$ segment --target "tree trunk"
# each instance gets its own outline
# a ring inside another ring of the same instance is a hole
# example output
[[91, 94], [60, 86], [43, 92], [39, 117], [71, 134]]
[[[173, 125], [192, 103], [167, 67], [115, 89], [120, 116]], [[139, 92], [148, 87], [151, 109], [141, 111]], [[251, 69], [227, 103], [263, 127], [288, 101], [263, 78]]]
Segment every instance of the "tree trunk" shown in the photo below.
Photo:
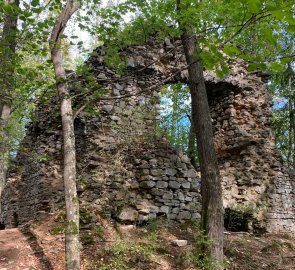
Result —
[[61, 38], [60, 36], [63, 32], [69, 19], [79, 8], [79, 2], [68, 0], [57, 20], [51, 34], [50, 44], [51, 48], [51, 56], [54, 66], [56, 85], [61, 102], [60, 110], [61, 110], [63, 141], [64, 161], [63, 174], [67, 222], [65, 244], [65, 250], [66, 270], [80, 270], [80, 254], [79, 231], [79, 204], [76, 187], [76, 161], [75, 146], [74, 121], [70, 96], [66, 80], [66, 75], [63, 63], [63, 53], [61, 47]]
[[[189, 76], [189, 84], [192, 106], [192, 119], [196, 134], [200, 162], [201, 176], [202, 180], [201, 185], [202, 205], [201, 222], [202, 228], [210, 243], [205, 249], [206, 255], [217, 263], [214, 269], [223, 269], [223, 212], [222, 195], [221, 180], [214, 146], [213, 131], [206, 90], [203, 72], [203, 68], [198, 57], [198, 53], [196, 45], [197, 41], [195, 36], [187, 25], [180, 25], [183, 34], [181, 38], [187, 63], [189, 66], [188, 70]], [[177, 7], [180, 12], [180, 0], [177, 0]]]
[[289, 78], [289, 93], [291, 94], [290, 101], [291, 106], [290, 109], [291, 116], [290, 121], [290, 130], [292, 130], [292, 143], [291, 147], [292, 155], [292, 169], [295, 169], [295, 104], [293, 91], [292, 86], [293, 73], [291, 74]]
[[292, 126], [292, 143], [291, 147], [292, 151], [292, 169], [295, 169], [295, 117], [294, 113], [295, 107], [295, 103], [293, 100], [292, 103], [292, 112], [293, 110], [291, 122]]
[[190, 65], [188, 69], [189, 75], [189, 84], [192, 106], [192, 119], [196, 134], [200, 162], [201, 176], [202, 180], [201, 184], [202, 206], [201, 220], [202, 228], [211, 243], [207, 250], [209, 256], [218, 262], [218, 266], [214, 269], [222, 269], [223, 257], [223, 212], [222, 197], [221, 180], [215, 151], [211, 119], [208, 102], [202, 67], [196, 55], [196, 38], [189, 35], [184, 31], [182, 38], [182, 42], [186, 58], [187, 64]]
[[[8, 136], [6, 130], [9, 120], [11, 112], [11, 106], [12, 96], [14, 92], [15, 88], [14, 81], [15, 55], [17, 39], [17, 24], [18, 16], [17, 12], [12, 14], [6, 14], [4, 18], [3, 30], [2, 37], [0, 41], [0, 86], [0, 106], [1, 110], [0, 112], [1, 116], [0, 121], [0, 219], [2, 215], [2, 193], [4, 188], [6, 176], [8, 157], [9, 153]], [[3, 2], [7, 4], [19, 6], [19, 0], [7, 0]]]
[[294, 167], [293, 166], [293, 137], [294, 139], [293, 132], [293, 103], [291, 99], [291, 97], [289, 97], [288, 103], [288, 107], [287, 107], [289, 114], [289, 122], [288, 139], [288, 147], [287, 162], [287, 166], [290, 168]]
[[6, 104], [3, 104], [2, 108], [0, 124], [0, 221], [2, 218], [2, 195], [4, 188], [5, 184], [8, 161], [9, 150], [8, 141], [8, 136], [6, 130], [11, 111], [11, 106]]
[[174, 90], [171, 86], [169, 90], [172, 91], [172, 118], [171, 131], [171, 135], [172, 141], [174, 145], [174, 146], [179, 147], [178, 142], [178, 122], [177, 124], [178, 118], [178, 94], [177, 90]]
[[[287, 161], [288, 167], [292, 169], [295, 169], [295, 106], [294, 95], [292, 90], [292, 86], [293, 72], [288, 76], [288, 86], [287, 84], [289, 96], [288, 99], [289, 124], [288, 137], [288, 144]], [[288, 67], [291, 71], [292, 70], [290, 66]]]
[[187, 144], [188, 150], [188, 156], [190, 159], [195, 169], [197, 169], [198, 165], [197, 158], [196, 138], [196, 133], [194, 129], [193, 123], [191, 120], [190, 125], [190, 127], [188, 139], [188, 146]]

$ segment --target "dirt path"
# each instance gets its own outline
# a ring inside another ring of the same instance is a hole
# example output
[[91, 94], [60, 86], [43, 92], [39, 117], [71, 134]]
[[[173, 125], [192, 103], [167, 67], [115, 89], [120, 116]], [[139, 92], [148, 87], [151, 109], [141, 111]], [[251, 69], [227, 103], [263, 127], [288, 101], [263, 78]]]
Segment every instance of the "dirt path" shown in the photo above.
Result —
[[[50, 270], [63, 269], [55, 265], [60, 264], [59, 256], [63, 253], [60, 246], [61, 242], [49, 235], [38, 235], [38, 232], [26, 231], [24, 232], [18, 229], [9, 229], [5, 230], [0, 230], [0, 270]], [[51, 247], [54, 241], [54, 249]]]

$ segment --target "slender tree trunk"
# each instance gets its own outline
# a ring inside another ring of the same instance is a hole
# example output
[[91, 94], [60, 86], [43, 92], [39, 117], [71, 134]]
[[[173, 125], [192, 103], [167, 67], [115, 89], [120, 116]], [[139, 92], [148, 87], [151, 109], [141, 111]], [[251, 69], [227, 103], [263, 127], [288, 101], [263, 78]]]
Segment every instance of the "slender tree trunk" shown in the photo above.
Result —
[[[188, 70], [189, 76], [189, 84], [192, 106], [192, 119], [196, 134], [200, 162], [201, 176], [202, 180], [201, 185], [202, 205], [201, 222], [202, 228], [208, 239], [211, 243], [206, 249], [207, 255], [217, 263], [214, 269], [223, 269], [223, 212], [222, 195], [221, 180], [214, 146], [213, 131], [206, 90], [203, 72], [203, 68], [198, 57], [198, 53], [196, 45], [197, 43], [196, 37], [187, 25], [180, 25], [183, 33], [181, 37], [187, 63], [189, 66]], [[180, 0], [176, 0], [180, 12]]]
[[74, 121], [71, 101], [66, 79], [66, 75], [63, 63], [63, 53], [61, 47], [61, 36], [66, 26], [68, 21], [71, 17], [79, 8], [79, 1], [68, 0], [57, 20], [51, 34], [50, 44], [51, 48], [51, 56], [54, 67], [56, 81], [56, 85], [61, 102], [60, 111], [61, 109], [63, 140], [64, 160], [63, 175], [65, 195], [66, 212], [67, 222], [65, 244], [65, 248], [66, 270], [80, 270], [80, 254], [79, 231], [79, 204], [76, 187], [76, 161], [75, 146]]
[[290, 108], [290, 131], [292, 130], [291, 148], [292, 162], [292, 169], [295, 169], [295, 103], [293, 91], [292, 86], [293, 73], [292, 75], [290, 75], [288, 83], [289, 92], [291, 96], [289, 100]]
[[9, 149], [8, 142], [8, 135], [6, 131], [6, 129], [10, 115], [11, 110], [11, 106], [6, 104], [5, 103], [2, 107], [1, 117], [0, 124], [0, 223], [2, 220], [2, 214], [3, 216], [2, 209], [2, 194], [4, 189], [8, 164]]
[[[196, 39], [186, 34], [182, 34], [182, 41], [187, 62], [190, 66], [189, 69], [189, 82], [192, 104], [192, 118], [195, 129], [199, 153], [201, 174], [202, 181], [201, 185], [202, 203], [202, 216], [201, 218], [202, 228], [211, 243], [208, 250], [210, 256], [221, 264], [223, 263], [223, 212], [222, 197], [221, 180], [214, 145], [212, 126], [208, 102], [202, 67], [198, 61], [198, 59], [195, 55], [196, 51]], [[221, 265], [215, 269], [222, 269]]]
[[292, 109], [293, 111], [291, 123], [292, 125], [292, 143], [291, 147], [292, 151], [292, 169], [295, 169], [295, 117], [294, 113], [295, 109], [295, 103], [293, 100], [292, 105]]
[[193, 122], [191, 121], [189, 133], [188, 140], [188, 156], [190, 159], [194, 168], [197, 168], [198, 164], [197, 163], [197, 157], [196, 138], [196, 133], [194, 129]]
[[287, 163], [288, 167], [291, 168], [293, 167], [293, 136], [294, 138], [293, 121], [294, 116], [293, 107], [293, 103], [290, 97], [288, 101], [289, 120], [288, 140], [288, 146]]
[[173, 140], [174, 145], [177, 147], [179, 146], [178, 143], [178, 127], [177, 123], [178, 117], [178, 95], [177, 91], [172, 88], [169, 90], [172, 91], [172, 118], [171, 133], [171, 137]]
[[[182, 40], [187, 62], [190, 65], [189, 70], [189, 82], [192, 104], [192, 118], [195, 129], [198, 146], [202, 182], [201, 186], [202, 202], [202, 216], [201, 220], [202, 224], [202, 228], [207, 236], [211, 244], [208, 251], [210, 256], [222, 264], [223, 260], [223, 215], [222, 196], [221, 181], [214, 145], [212, 126], [204, 79], [202, 68], [195, 55], [196, 51], [196, 39], [191, 37], [190, 35], [184, 34]], [[215, 269], [222, 269], [222, 267], [220, 266]]]
[[[288, 107], [287, 107], [289, 114], [289, 119], [288, 142], [287, 162], [289, 168], [294, 169], [295, 169], [295, 106], [294, 95], [292, 91], [292, 83], [293, 73], [288, 76], [288, 94], [289, 92]], [[287, 67], [291, 70], [292, 70], [291, 66]]]
[[[18, 16], [17, 11], [16, 13], [10, 14], [5, 15], [4, 20], [2, 37], [0, 41], [0, 48], [1, 52], [0, 57], [0, 109], [1, 107], [0, 116], [1, 114], [0, 123], [0, 219], [2, 215], [2, 194], [4, 187], [6, 176], [8, 157], [9, 152], [8, 139], [8, 135], [6, 131], [10, 116], [11, 112], [12, 100], [12, 96], [15, 90], [14, 79], [15, 57], [17, 38], [17, 24]], [[7, 4], [19, 6], [19, 0], [7, 0], [3, 2]]]

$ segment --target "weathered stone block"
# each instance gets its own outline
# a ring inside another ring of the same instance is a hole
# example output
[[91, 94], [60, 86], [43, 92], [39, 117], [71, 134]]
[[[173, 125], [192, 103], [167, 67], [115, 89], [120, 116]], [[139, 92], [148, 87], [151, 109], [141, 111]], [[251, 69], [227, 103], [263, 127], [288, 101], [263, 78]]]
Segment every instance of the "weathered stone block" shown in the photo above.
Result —
[[184, 182], [180, 184], [182, 185], [181, 186], [185, 189], [190, 189], [191, 185], [189, 182]]
[[169, 176], [173, 176], [176, 175], [177, 171], [176, 169], [170, 168], [166, 168], [165, 170], [165, 174]]
[[152, 181], [143, 181], [141, 182], [140, 182], [139, 186], [142, 188], [149, 189], [153, 188], [156, 184], [156, 182]]
[[188, 211], [182, 211], [177, 215], [177, 219], [180, 220], [187, 220], [191, 219], [191, 213]]
[[166, 206], [161, 206], [159, 210], [159, 213], [163, 213], [168, 214], [170, 210], [170, 207]]
[[163, 189], [168, 187], [168, 183], [165, 181], [157, 181], [156, 187], [159, 188]]
[[131, 208], [127, 207], [129, 208], [124, 208], [120, 213], [118, 216], [118, 219], [121, 221], [125, 222], [129, 221], [130, 222], [134, 222], [138, 219], [138, 215], [139, 215], [137, 211], [135, 209]]
[[169, 181], [169, 187], [173, 189], [179, 189], [181, 185], [179, 182], [175, 181]]
[[196, 171], [193, 169], [191, 169], [189, 170], [184, 173], [184, 177], [193, 178], [197, 177], [196, 176]]

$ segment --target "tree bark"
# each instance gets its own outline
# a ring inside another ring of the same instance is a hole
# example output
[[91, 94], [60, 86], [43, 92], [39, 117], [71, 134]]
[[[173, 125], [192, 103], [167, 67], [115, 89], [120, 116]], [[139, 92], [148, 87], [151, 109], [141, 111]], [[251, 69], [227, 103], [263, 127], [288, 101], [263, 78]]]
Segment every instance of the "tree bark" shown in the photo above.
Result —
[[197, 158], [196, 138], [196, 133], [194, 129], [193, 123], [191, 120], [190, 125], [190, 127], [188, 139], [188, 156], [190, 159], [195, 169], [197, 169], [198, 165]]
[[[7, 166], [9, 150], [8, 139], [8, 135], [6, 131], [10, 116], [12, 108], [12, 96], [14, 92], [15, 88], [14, 81], [15, 56], [17, 39], [17, 27], [18, 13], [17, 12], [5, 15], [4, 20], [2, 37], [0, 41], [0, 48], [1, 52], [0, 61], [0, 109], [1, 107], [0, 116], [1, 114], [0, 123], [0, 219], [2, 215], [2, 193], [4, 188], [6, 177]], [[19, 0], [7, 0], [3, 2], [7, 4], [19, 6]]]
[[291, 147], [292, 151], [292, 169], [295, 169], [295, 117], [294, 113], [295, 107], [295, 103], [293, 100], [292, 103], [292, 112], [293, 110], [291, 122], [292, 126], [292, 143]]
[[201, 222], [202, 228], [211, 243], [208, 248], [208, 255], [218, 262], [220, 264], [214, 269], [222, 269], [223, 257], [223, 212], [222, 197], [221, 180], [215, 151], [211, 119], [208, 102], [202, 67], [199, 62], [198, 58], [195, 56], [196, 52], [196, 38], [192, 37], [186, 33], [181, 36], [187, 63], [190, 65], [188, 69], [189, 73], [189, 84], [192, 106], [192, 118], [195, 129], [198, 147], [200, 162], [201, 176], [202, 180], [201, 185], [202, 205]]
[[293, 166], [293, 103], [291, 99], [291, 97], [289, 97], [288, 103], [288, 107], [287, 107], [289, 114], [289, 122], [288, 139], [288, 147], [287, 162], [287, 166], [290, 168], [294, 167]]
[[[294, 96], [292, 88], [293, 72], [289, 75], [288, 82], [288, 86], [289, 98], [288, 102], [289, 116], [289, 145], [287, 161], [290, 168], [295, 169], [295, 105]], [[292, 70], [292, 69], [289, 65], [288, 69]]]
[[172, 91], [172, 111], [172, 115], [171, 132], [171, 136], [173, 144], [177, 147], [179, 146], [178, 143], [178, 138], [177, 140], [178, 134], [178, 123], [177, 123], [179, 115], [178, 114], [178, 92], [172, 88], [169, 90]]
[[[295, 169], [295, 106], [294, 95], [292, 90], [292, 86], [293, 72], [292, 73], [288, 75], [288, 86], [287, 84], [288, 90], [288, 105], [287, 109], [289, 114], [289, 120], [288, 141], [287, 162], [288, 167], [292, 169]], [[291, 66], [287, 67], [291, 70], [292, 70]]]
[[60, 107], [62, 122], [64, 161], [63, 174], [67, 222], [65, 242], [65, 262], [67, 270], [80, 270], [80, 254], [79, 231], [79, 204], [76, 187], [76, 161], [75, 146], [74, 121], [71, 101], [66, 79], [66, 74], [63, 63], [63, 53], [61, 47], [61, 36], [70, 18], [79, 8], [79, 1], [68, 0], [65, 5], [58, 18], [52, 31], [50, 40], [51, 52], [51, 56], [54, 66], [56, 85], [61, 102]]
[[[189, 84], [192, 106], [192, 119], [196, 134], [200, 164], [202, 182], [201, 183], [202, 206], [201, 219], [201, 226], [210, 243], [205, 249], [206, 255], [217, 263], [213, 269], [223, 269], [223, 212], [222, 195], [221, 180], [214, 146], [213, 131], [206, 90], [203, 72], [203, 68], [198, 57], [197, 42], [196, 37], [187, 25], [180, 25], [182, 32], [181, 38], [188, 67], [189, 79]], [[180, 12], [180, 0], [177, 0], [177, 7]]]

